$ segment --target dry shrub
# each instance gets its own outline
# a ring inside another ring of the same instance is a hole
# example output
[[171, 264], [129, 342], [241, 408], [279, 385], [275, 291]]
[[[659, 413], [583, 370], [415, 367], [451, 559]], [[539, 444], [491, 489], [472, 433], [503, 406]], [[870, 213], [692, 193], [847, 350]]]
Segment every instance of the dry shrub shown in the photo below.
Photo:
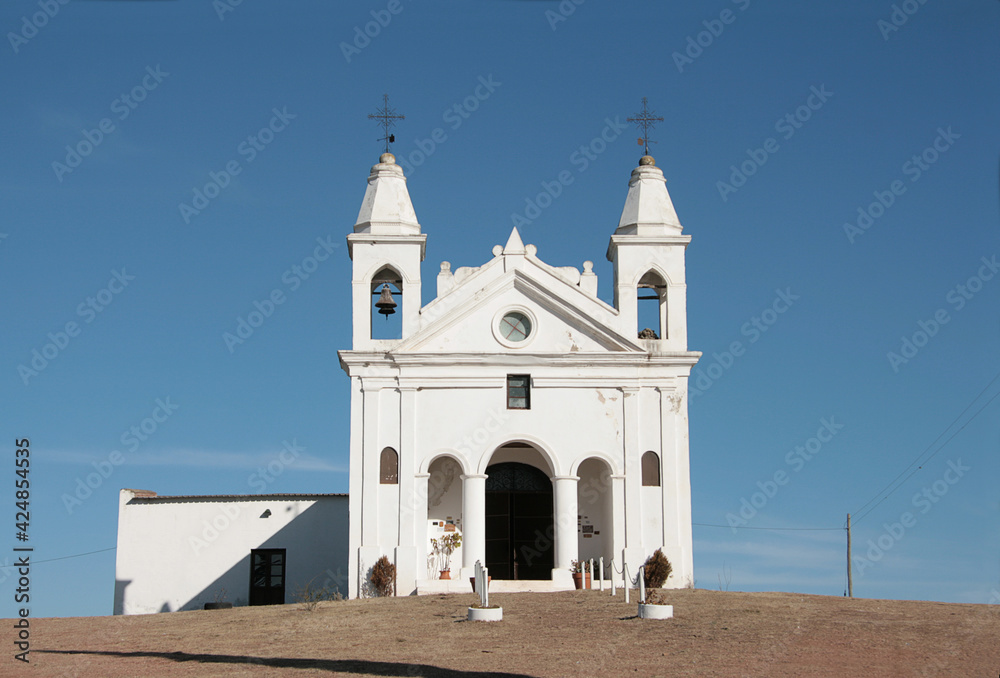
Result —
[[372, 568], [371, 573], [371, 581], [374, 588], [380, 596], [387, 597], [393, 595], [396, 572], [396, 567], [389, 560], [387, 556], [384, 555], [378, 559]]
[[644, 565], [644, 576], [645, 582], [648, 587], [657, 588], [662, 587], [672, 572], [672, 566], [669, 561], [663, 553], [661, 549], [657, 549], [652, 556], [648, 558]]

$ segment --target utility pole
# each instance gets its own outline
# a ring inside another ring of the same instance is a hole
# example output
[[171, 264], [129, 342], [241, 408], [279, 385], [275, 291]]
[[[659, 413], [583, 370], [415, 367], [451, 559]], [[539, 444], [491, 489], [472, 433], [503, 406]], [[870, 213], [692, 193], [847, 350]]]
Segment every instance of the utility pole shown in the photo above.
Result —
[[848, 586], [848, 597], [853, 598], [852, 564], [852, 553], [851, 530], [851, 516], [848, 512], [846, 525], [847, 535], [847, 564]]

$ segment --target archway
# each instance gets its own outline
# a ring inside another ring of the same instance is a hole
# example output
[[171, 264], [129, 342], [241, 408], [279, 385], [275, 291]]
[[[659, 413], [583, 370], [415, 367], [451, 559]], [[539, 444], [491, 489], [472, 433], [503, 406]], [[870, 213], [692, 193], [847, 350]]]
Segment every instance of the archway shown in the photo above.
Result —
[[614, 529], [613, 493], [611, 476], [612, 472], [607, 462], [599, 457], [589, 457], [580, 464], [576, 473], [580, 479], [577, 488], [579, 520], [578, 535], [578, 557], [582, 561], [604, 557], [607, 564], [613, 555], [614, 541], [613, 537]]
[[539, 580], [551, 578], [554, 556], [553, 490], [550, 477], [536, 466], [516, 461], [504, 461], [487, 467], [486, 494], [486, 564], [492, 577], [499, 579]]
[[427, 578], [438, 579], [441, 569], [459, 567], [462, 563], [462, 552], [461, 547], [452, 553], [446, 564], [444, 557], [434, 554], [430, 540], [439, 539], [451, 533], [463, 531], [463, 486], [462, 479], [463, 469], [460, 463], [450, 456], [445, 455], [434, 459], [428, 468], [427, 489], [427, 516], [428, 532], [425, 546], [427, 557]]

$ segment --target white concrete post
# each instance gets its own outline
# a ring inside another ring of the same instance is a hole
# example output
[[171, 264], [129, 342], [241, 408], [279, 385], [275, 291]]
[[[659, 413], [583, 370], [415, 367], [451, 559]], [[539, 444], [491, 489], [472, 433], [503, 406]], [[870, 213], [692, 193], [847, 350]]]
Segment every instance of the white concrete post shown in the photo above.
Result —
[[474, 569], [476, 561], [485, 561], [485, 483], [487, 478], [485, 474], [461, 475], [463, 483], [462, 493], [462, 523], [464, 531], [462, 542], [462, 577], [470, 576]]
[[600, 591], [604, 592], [604, 564], [603, 555], [599, 559], [599, 572], [600, 576], [599, 583]]

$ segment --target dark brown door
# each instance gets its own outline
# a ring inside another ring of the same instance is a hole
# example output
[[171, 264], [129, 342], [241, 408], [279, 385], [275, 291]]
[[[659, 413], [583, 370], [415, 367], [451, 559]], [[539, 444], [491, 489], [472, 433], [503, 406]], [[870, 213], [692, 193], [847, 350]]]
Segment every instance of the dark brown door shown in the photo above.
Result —
[[285, 596], [286, 549], [253, 549], [251, 553], [251, 563], [249, 605], [265, 605], [284, 604]]
[[541, 580], [550, 579], [554, 561], [553, 495], [551, 481], [543, 472], [529, 465], [508, 462], [491, 466], [487, 469], [486, 496], [486, 565], [492, 577], [498, 579]]

